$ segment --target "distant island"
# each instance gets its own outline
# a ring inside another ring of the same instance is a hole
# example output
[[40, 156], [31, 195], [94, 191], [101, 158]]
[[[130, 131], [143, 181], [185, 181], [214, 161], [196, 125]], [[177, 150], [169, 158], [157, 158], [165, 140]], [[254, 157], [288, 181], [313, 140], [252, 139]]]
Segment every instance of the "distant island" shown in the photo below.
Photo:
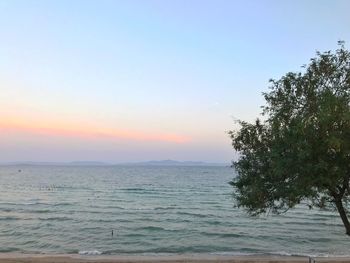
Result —
[[124, 163], [124, 165], [131, 165], [150, 166], [228, 166], [231, 164], [225, 163], [213, 163], [197, 161], [185, 161], [167, 160], [154, 160], [150, 161], [143, 162], [129, 163]]
[[45, 166], [230, 166], [230, 163], [214, 163], [198, 161], [187, 161], [165, 160], [150, 160], [152, 161], [136, 162], [112, 163], [105, 162], [91, 161], [84, 161], [62, 162], [38, 162], [28, 161], [8, 162], [0, 163], [0, 165], [22, 165]]

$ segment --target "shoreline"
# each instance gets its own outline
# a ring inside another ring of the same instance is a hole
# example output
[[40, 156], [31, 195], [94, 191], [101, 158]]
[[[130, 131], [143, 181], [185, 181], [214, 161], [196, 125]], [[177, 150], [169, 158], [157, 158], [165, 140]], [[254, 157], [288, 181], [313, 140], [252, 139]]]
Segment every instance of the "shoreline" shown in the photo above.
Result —
[[[32, 263], [36, 262], [41, 263], [111, 263], [146, 263], [155, 262], [159, 263], [163, 262], [170, 263], [185, 263], [183, 262], [194, 263], [202, 262], [211, 263], [217, 262], [224, 263], [285, 263], [296, 263], [309, 262], [309, 257], [303, 256], [283, 256], [263, 255], [259, 256], [239, 255], [220, 255], [200, 254], [178, 255], [87, 255], [65, 254], [33, 254], [11, 253], [0, 253], [0, 263], [12, 263], [16, 262], [21, 263]], [[332, 256], [334, 257], [315, 257], [315, 263], [319, 262], [338, 263], [350, 263], [350, 257]]]

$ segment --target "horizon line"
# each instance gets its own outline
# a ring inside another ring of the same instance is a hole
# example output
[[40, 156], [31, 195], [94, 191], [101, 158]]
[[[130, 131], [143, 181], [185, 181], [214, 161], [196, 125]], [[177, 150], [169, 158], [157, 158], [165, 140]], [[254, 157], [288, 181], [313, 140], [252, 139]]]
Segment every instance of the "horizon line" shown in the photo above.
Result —
[[93, 166], [104, 166], [127, 165], [190, 165], [194, 165], [198, 166], [203, 165], [231, 165], [231, 162], [219, 162], [197, 161], [182, 161], [176, 160], [169, 159], [165, 160], [158, 160], [136, 161], [117, 162], [99, 161], [12, 161], [0, 162], [0, 166], [7, 165], [35, 165], [39, 166], [52, 165], [72, 165]]

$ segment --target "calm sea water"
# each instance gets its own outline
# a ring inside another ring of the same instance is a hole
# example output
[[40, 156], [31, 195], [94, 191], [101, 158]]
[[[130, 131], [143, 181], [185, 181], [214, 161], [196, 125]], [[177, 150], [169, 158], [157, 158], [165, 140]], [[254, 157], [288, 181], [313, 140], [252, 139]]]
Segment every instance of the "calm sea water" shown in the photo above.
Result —
[[350, 255], [350, 237], [345, 236], [341, 222], [336, 213], [311, 210], [300, 207], [284, 215], [255, 218], [248, 217], [244, 212], [233, 207], [232, 190], [227, 182], [235, 175], [230, 167], [95, 167], [29, 166], [1, 166], [0, 171], [0, 252], [45, 253], [135, 254], [172, 253], [178, 254], [189, 253], [247, 254], [256, 253], [260, 254], [335, 255]]

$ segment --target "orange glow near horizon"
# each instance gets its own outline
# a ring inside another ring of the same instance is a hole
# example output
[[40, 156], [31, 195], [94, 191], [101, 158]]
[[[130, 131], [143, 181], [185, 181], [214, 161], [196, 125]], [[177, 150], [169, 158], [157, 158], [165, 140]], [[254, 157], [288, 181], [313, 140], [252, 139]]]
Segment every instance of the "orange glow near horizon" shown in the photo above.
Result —
[[46, 136], [58, 136], [101, 139], [118, 139], [142, 141], [155, 141], [177, 143], [185, 143], [191, 140], [187, 137], [175, 134], [161, 133], [152, 133], [148, 132], [134, 131], [102, 127], [94, 125], [82, 124], [77, 123], [61, 122], [57, 120], [47, 120], [43, 121], [15, 118], [0, 118], [0, 130], [25, 132], [28, 133], [45, 135]]

